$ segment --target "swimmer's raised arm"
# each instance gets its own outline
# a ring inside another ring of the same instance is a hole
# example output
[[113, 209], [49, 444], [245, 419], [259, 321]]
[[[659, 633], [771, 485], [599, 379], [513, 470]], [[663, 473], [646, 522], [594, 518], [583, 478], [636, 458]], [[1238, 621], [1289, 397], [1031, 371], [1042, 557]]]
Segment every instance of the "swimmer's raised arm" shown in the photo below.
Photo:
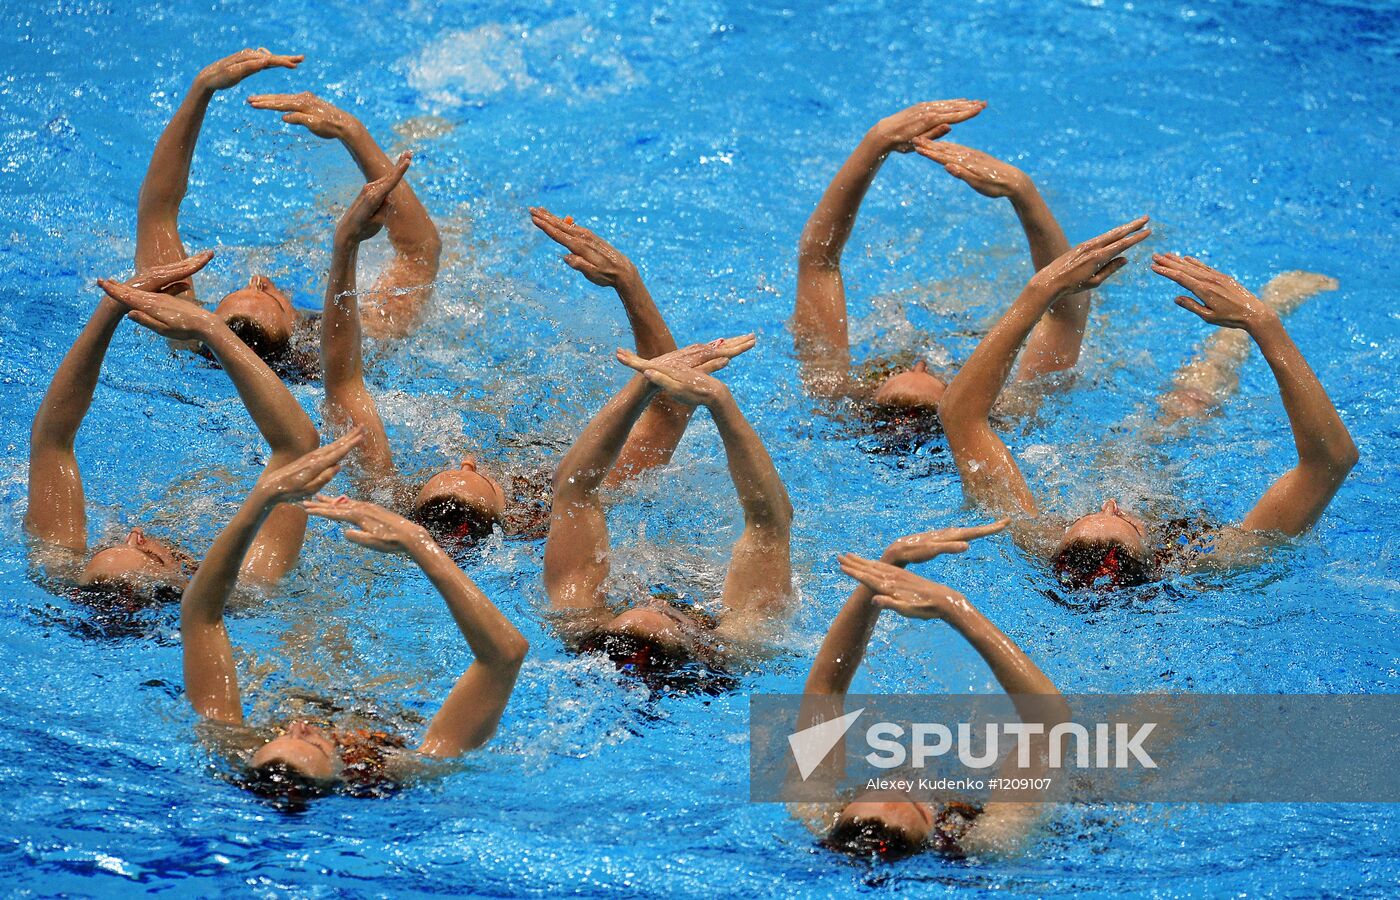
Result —
[[[726, 386], [703, 369], [673, 363], [663, 358], [645, 362], [641, 371], [647, 380], [681, 402], [707, 407], [722, 438], [731, 477], [744, 515], [744, 529], [732, 552], [722, 597], [726, 612], [717, 631], [737, 640], [758, 638], [757, 629], [789, 609], [792, 601], [790, 545], [793, 510], [785, 485], [762, 441], [744, 415]], [[623, 359], [625, 364], [635, 365], [634, 361]]]
[[351, 472], [370, 487], [397, 476], [388, 437], [374, 399], [363, 378], [361, 321], [355, 283], [359, 246], [380, 232], [389, 214], [388, 200], [410, 165], [411, 156], [405, 152], [388, 173], [364, 185], [336, 228], [321, 322], [321, 359], [327, 421], [336, 428], [363, 426], [367, 436], [356, 455]]
[[1300, 535], [1316, 522], [1359, 458], [1356, 446], [1324, 388], [1281, 323], [1276, 311], [1228, 276], [1192, 258], [1159, 253], [1153, 257], [1153, 270], [1192, 292], [1196, 297], [1177, 296], [1176, 303], [1214, 326], [1243, 329], [1255, 341], [1274, 374], [1295, 440], [1299, 464], [1278, 479], [1266, 492], [1242, 522], [1243, 530]]
[[917, 138], [935, 139], [949, 132], [951, 125], [968, 120], [986, 108], [985, 101], [948, 100], [919, 103], [881, 120], [870, 130], [834, 177], [805, 226], [799, 242], [797, 296], [791, 325], [804, 381], [809, 390], [821, 396], [834, 396], [845, 390], [850, 364], [847, 306], [840, 261], [862, 201], [878, 171], [891, 152], [910, 153]]
[[1145, 216], [1080, 244], [1037, 272], [1011, 307], [982, 340], [947, 389], [940, 402], [939, 414], [967, 496], [999, 512], [1037, 516], [1037, 504], [1012, 454], [990, 426], [989, 415], [1008, 378], [1020, 348], [1050, 306], [1063, 295], [1096, 288], [1127, 262], [1119, 255], [1151, 234]]
[[[1035, 270], [1039, 271], [1070, 249], [1065, 234], [1033, 181], [1025, 172], [986, 153], [950, 142], [921, 139], [915, 142], [918, 154], [941, 164], [948, 173], [965, 182], [984, 197], [1009, 198], [1025, 232]], [[1087, 291], [1064, 294], [1054, 302], [1032, 332], [1021, 359], [1017, 380], [1026, 381], [1047, 373], [1072, 368], [1078, 360], [1090, 305], [1090, 295]]]
[[[41, 542], [79, 553], [86, 551], [85, 497], [75, 450], [76, 435], [90, 407], [104, 358], [111, 340], [127, 311], [124, 306], [105, 295], [56, 371], [37, 412], [31, 428], [28, 479], [28, 503], [24, 519], [26, 531]], [[213, 253], [206, 251], [193, 257], [154, 267], [126, 282], [136, 290], [160, 291], [186, 280], [208, 263]]]
[[[548, 236], [570, 252], [562, 260], [593, 284], [613, 288], [621, 301], [632, 331], [637, 355], [649, 359], [677, 351], [677, 345], [637, 268], [628, 257], [590, 230], [573, 222], [571, 217], [561, 218], [540, 207], [530, 208], [531, 221]], [[607, 484], [616, 485], [648, 469], [669, 463], [694, 411], [694, 407], [663, 395], [655, 398], [637, 422], [607, 480]]]
[[[554, 476], [550, 526], [545, 548], [543, 578], [552, 609], [570, 616], [564, 626], [581, 634], [608, 618], [603, 587], [609, 572], [609, 541], [605, 513], [600, 492], [638, 419], [660, 390], [641, 373], [632, 379], [595, 415], [557, 466]], [[729, 359], [753, 346], [752, 335], [684, 348], [661, 359], [682, 360], [712, 372], [724, 367]], [[618, 359], [628, 365], [645, 363], [627, 350], [618, 349]]]
[[[385, 225], [396, 255], [370, 289], [375, 301], [366, 312], [365, 329], [375, 338], [402, 337], [415, 325], [430, 294], [440, 266], [441, 242], [438, 230], [407, 179], [400, 180], [389, 195]], [[320, 138], [340, 140], [368, 181], [378, 181], [390, 175], [398, 165], [378, 144], [361, 120], [306, 91], [295, 94], [268, 94], [251, 96], [248, 101], [254, 108], [284, 112], [283, 122], [303, 126]]]
[[[863, 582], [858, 584], [830, 626], [804, 686], [804, 694], [845, 695], [862, 660], [882, 607], [873, 602], [876, 592]], [[940, 529], [903, 537], [891, 544], [882, 554], [880, 562], [902, 569], [906, 566], [929, 561], [941, 555], [966, 552], [970, 541], [1001, 532], [1008, 524], [1008, 519], [986, 525]]]
[[[1021, 722], [1042, 724], [1042, 733], [1070, 719], [1070, 710], [1057, 687], [1015, 642], [994, 625], [958, 591], [923, 578], [894, 565], [846, 554], [839, 559], [843, 572], [860, 582], [872, 595], [870, 603], [878, 609], [888, 609], [910, 619], [940, 619], [949, 623], [973, 648], [988, 665], [1001, 687], [1011, 698]], [[1014, 853], [1032, 832], [1045, 807], [1041, 802], [989, 801], [970, 829], [958, 839], [959, 847], [968, 853]], [[1016, 767], [1016, 754], [1010, 754], [1001, 771], [1006, 777], [1024, 776], [1028, 773]]]
[[[252, 74], [274, 67], [296, 68], [303, 56], [276, 55], [262, 49], [246, 49], [209, 65], [196, 76], [189, 91], [156, 144], [139, 195], [135, 262], [138, 272], [154, 266], [177, 261], [186, 256], [178, 228], [179, 210], [187, 190], [189, 173], [195, 147], [209, 103], [217, 91], [233, 87]], [[193, 300], [193, 288], [186, 284], [178, 293]]]
[[474, 661], [456, 683], [427, 730], [418, 752], [437, 757], [452, 757], [485, 744], [494, 733], [507, 704], [529, 646], [527, 640], [437, 544], [423, 527], [371, 503], [319, 496], [303, 505], [309, 514], [354, 525], [345, 535], [352, 542], [381, 552], [396, 553], [413, 559], [441, 594], [474, 655]]
[[186, 697], [202, 717], [232, 724], [242, 724], [243, 716], [233, 651], [224, 622], [224, 609], [234, 590], [252, 545], [270, 515], [280, 506], [310, 497], [330, 482], [338, 470], [338, 464], [363, 436], [358, 429], [275, 470], [266, 470], [235, 515], [216, 538], [182, 596], [180, 625]]
[[[202, 343], [214, 355], [229, 378], [271, 452], [264, 472], [281, 468], [315, 449], [320, 440], [313, 423], [281, 380], [214, 312], [158, 293], [143, 291], [113, 282], [98, 281], [110, 297], [129, 310], [130, 319], [173, 341]], [[247, 558], [245, 574], [267, 582], [276, 581], [295, 565], [305, 533], [305, 516], [297, 506], [283, 506], [271, 514]]]

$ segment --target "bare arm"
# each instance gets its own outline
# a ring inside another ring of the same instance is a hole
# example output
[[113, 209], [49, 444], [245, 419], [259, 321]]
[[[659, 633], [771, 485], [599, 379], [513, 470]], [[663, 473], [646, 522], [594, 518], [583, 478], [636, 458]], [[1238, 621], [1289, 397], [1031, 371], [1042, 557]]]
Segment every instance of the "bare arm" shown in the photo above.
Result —
[[[946, 620], [973, 648], [988, 665], [1001, 687], [1010, 697], [1022, 723], [1041, 725], [1042, 734], [1070, 718], [1070, 711], [1058, 689], [1013, 640], [1006, 636], [959, 592], [888, 564], [866, 560], [848, 554], [841, 558], [842, 569], [875, 593], [871, 602], [880, 609], [889, 609], [909, 618]], [[1044, 809], [1043, 802], [992, 800], [958, 843], [963, 850], [975, 853], [1008, 853], [1016, 851], [1033, 831]], [[1004, 776], [1027, 774], [1016, 766], [1017, 753], [1012, 753], [1003, 767]]]
[[[948, 173], [965, 182], [983, 196], [1009, 198], [1025, 232], [1035, 270], [1039, 271], [1070, 249], [1063, 231], [1031, 178], [1019, 169], [978, 150], [944, 141], [937, 142], [921, 139], [915, 142], [917, 151], [923, 156], [941, 164]], [[1072, 368], [1078, 359], [1090, 303], [1090, 296], [1086, 291], [1064, 294], [1056, 300], [1037, 324], [1029, 337], [1017, 380], [1026, 381], [1054, 371]]]
[[529, 645], [524, 637], [432, 539], [424, 528], [372, 503], [319, 497], [305, 504], [308, 513], [355, 526], [344, 534], [351, 542], [383, 552], [403, 554], [414, 560], [441, 594], [474, 655], [474, 661], [457, 682], [428, 727], [419, 751], [429, 756], [453, 757], [485, 744], [496, 729], [511, 694]]
[[244, 561], [263, 526], [276, 507], [313, 494], [335, 477], [338, 462], [361, 437], [356, 431], [327, 446], [314, 450], [284, 467], [265, 473], [228, 525], [215, 540], [184, 593], [181, 604], [181, 636], [186, 696], [202, 717], [239, 725], [243, 718], [233, 651], [224, 622], [224, 611], [244, 567]]
[[991, 428], [989, 418], [994, 403], [1004, 387], [1022, 344], [1047, 310], [1061, 295], [1095, 288], [1126, 263], [1119, 255], [1149, 235], [1145, 216], [1081, 244], [1042, 269], [1030, 280], [1023, 292], [981, 342], [949, 386], [940, 403], [939, 414], [968, 496], [1000, 512], [1038, 515], [1038, 506], [1009, 450]]
[[707, 404], [722, 438], [731, 477], [744, 515], [744, 530], [733, 548], [723, 591], [725, 615], [720, 629], [737, 638], [752, 637], [755, 627], [773, 619], [789, 610], [793, 599], [790, 550], [793, 509], [783, 481], [762, 441], [726, 389]]
[[545, 546], [543, 573], [546, 591], [554, 610], [570, 614], [569, 627], [583, 633], [599, 624], [607, 614], [603, 586], [609, 571], [609, 544], [605, 513], [599, 492], [637, 420], [658, 390], [642, 376], [633, 377], [591, 420], [556, 468], [549, 534]]
[[356, 291], [356, 269], [359, 246], [382, 229], [389, 213], [387, 200], [406, 173], [411, 157], [405, 153], [387, 174], [365, 185], [340, 222], [335, 235], [321, 323], [321, 356], [327, 420], [336, 428], [363, 426], [367, 437], [356, 456], [354, 471], [357, 482], [371, 488], [398, 477], [387, 435], [375, 402], [363, 379], [361, 319]]
[[[127, 309], [109, 297], [104, 297], [58, 368], [36, 414], [31, 430], [26, 531], [42, 542], [82, 554], [86, 549], [85, 497], [75, 451], [76, 435], [91, 405], [101, 367], [112, 338]], [[188, 279], [213, 257], [207, 252], [157, 267], [128, 281], [129, 285], [141, 290], [161, 290]]]
[[[530, 209], [532, 222], [548, 236], [569, 251], [563, 261], [594, 284], [613, 288], [622, 304], [631, 329], [637, 355], [648, 359], [676, 352], [677, 345], [638, 270], [628, 257], [590, 230], [573, 222], [572, 217], [560, 218], [541, 207]], [[610, 486], [615, 486], [648, 470], [670, 461], [694, 411], [694, 407], [663, 395], [655, 398], [637, 422], [606, 482]]]
[[[271, 451], [265, 472], [281, 468], [314, 449], [320, 440], [308, 416], [278, 376], [215, 315], [204, 309], [164, 296], [101, 280], [100, 285], [114, 299], [129, 309], [133, 320], [174, 341], [200, 341], [217, 357]], [[297, 507], [283, 506], [270, 513], [246, 560], [245, 573], [268, 583], [280, 579], [296, 562], [305, 533], [306, 515]]]
[[947, 133], [950, 125], [976, 116], [986, 105], [980, 101], [952, 100], [917, 104], [880, 121], [864, 138], [836, 174], [805, 226], [799, 241], [797, 296], [791, 325], [805, 386], [815, 395], [830, 397], [846, 391], [850, 361], [846, 296], [840, 262], [861, 204], [878, 171], [891, 152], [910, 152], [915, 138], [938, 138]]
[[[208, 106], [216, 91], [234, 86], [253, 73], [273, 67], [295, 68], [304, 57], [274, 55], [264, 50], [247, 49], [212, 64], [198, 74], [186, 96], [158, 140], [140, 190], [135, 261], [138, 273], [154, 266], [177, 261], [186, 256], [178, 230], [179, 209], [186, 193], [193, 154]], [[192, 287], [187, 285], [180, 293], [193, 300]]]
[[[378, 278], [371, 291], [375, 301], [366, 325], [373, 338], [402, 337], [419, 321], [422, 307], [429, 298], [440, 266], [441, 242], [437, 228], [407, 179], [400, 181], [388, 195], [385, 223], [395, 256]], [[272, 94], [249, 97], [249, 102], [254, 108], [281, 111], [285, 122], [303, 126], [319, 137], [339, 140], [369, 182], [388, 177], [398, 165], [386, 154], [359, 119], [306, 91], [296, 94]]]
[[1176, 303], [1214, 325], [1244, 329], [1259, 347], [1276, 378], [1295, 441], [1299, 464], [1277, 479], [1242, 522], [1243, 530], [1298, 535], [1314, 525], [1358, 459], [1358, 449], [1320, 382], [1284, 328], [1276, 312], [1231, 278], [1189, 257], [1161, 254], [1154, 257], [1153, 270], [1195, 293], [1195, 297], [1178, 297]]

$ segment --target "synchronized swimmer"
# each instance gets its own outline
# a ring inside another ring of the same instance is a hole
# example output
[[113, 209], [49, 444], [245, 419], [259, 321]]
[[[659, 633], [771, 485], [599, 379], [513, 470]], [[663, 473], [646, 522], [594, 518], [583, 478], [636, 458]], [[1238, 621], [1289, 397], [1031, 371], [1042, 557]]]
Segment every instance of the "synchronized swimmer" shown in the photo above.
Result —
[[[498, 530], [519, 538], [544, 536], [544, 616], [570, 653], [602, 654], [622, 673], [660, 692], [732, 692], [778, 648], [797, 604], [790, 549], [797, 515], [763, 437], [718, 374], [756, 344], [753, 333], [678, 345], [631, 259], [588, 228], [538, 207], [528, 211], [534, 226], [567, 251], [562, 261], [594, 284], [616, 291], [635, 343], [615, 355], [627, 378], [558, 460], [548, 492], [547, 534], [505, 528], [518, 497], [502, 485], [499, 466], [463, 447], [460, 465], [418, 474], [400, 472], [362, 362], [364, 341], [393, 341], [423, 325], [441, 260], [439, 232], [410, 184], [411, 155], [391, 159], [356, 118], [309, 93], [255, 95], [248, 103], [345, 146], [367, 182], [335, 226], [320, 312], [302, 310], [262, 274], [209, 309], [198, 302], [193, 282], [213, 254], [186, 252], [178, 216], [205, 113], [215, 95], [268, 68], [296, 69], [303, 57], [243, 50], [202, 70], [157, 142], [139, 195], [135, 275], [124, 281], [101, 279], [98, 305], [54, 375], [32, 424], [26, 528], [38, 576], [82, 600], [137, 607], [179, 598], [185, 695], [207, 725], [199, 734], [251, 791], [298, 803], [333, 790], [376, 796], [425, 776], [430, 759], [457, 756], [488, 743], [504, 713], [529, 647], [524, 636], [462, 569], [462, 552]], [[1114, 591], [1183, 569], [1250, 564], [1268, 546], [1304, 532], [1317, 521], [1357, 460], [1357, 449], [1326, 393], [1282, 324], [1282, 315], [1335, 281], [1301, 272], [1281, 274], [1257, 295], [1191, 256], [1155, 253], [1151, 270], [1184, 290], [1177, 305], [1221, 330], [1174, 379], [1146, 433], [1153, 441], [1216, 411], [1233, 390], [1252, 341], [1273, 370], [1299, 456], [1237, 526], [1178, 527], [1167, 510], [1130, 510], [1113, 498], [1078, 518], [1044, 510], [994, 425], [1011, 374], [1035, 403], [1078, 365], [1094, 291], [1128, 264], [1125, 253], [1151, 235], [1146, 215], [1073, 246], [1028, 174], [982, 151], [942, 140], [986, 109], [983, 101], [947, 100], [916, 104], [876, 123], [834, 177], [801, 233], [792, 331], [802, 383], [819, 403], [853, 399], [862, 409], [915, 417], [928, 430], [941, 425], [969, 501], [1001, 518], [993, 524], [928, 531], [897, 539], [874, 560], [844, 552], [839, 568], [858, 584], [831, 624], [804, 686], [808, 715], [846, 696], [881, 611], [948, 622], [984, 659], [1025, 722], [1067, 715], [1061, 694], [1028, 656], [959, 592], [907, 570], [1006, 530], [1024, 551], [1046, 562], [1044, 576], [1074, 590]], [[310, 515], [345, 523], [348, 541], [412, 560], [439, 592], [474, 656], [415, 747], [381, 729], [301, 719], [248, 725], [224, 609], [244, 586], [271, 590], [296, 567]], [[90, 547], [82, 479], [74, 447], [108, 349], [123, 318], [213, 360], [228, 378], [272, 452], [249, 494], [201, 558], [138, 524], [117, 541]], [[853, 371], [841, 259], [867, 188], [893, 153], [918, 153], [984, 197], [1008, 199], [1026, 234], [1035, 273], [957, 372], [932, 371], [925, 360], [871, 382]], [[606, 490], [668, 462], [699, 407], [714, 420], [744, 522], [712, 614], [612, 579]], [[826, 847], [859, 857], [1014, 852], [1034, 833], [1047, 803], [998, 801], [931, 804], [884, 790], [857, 794], [801, 814]], [[357, 288], [358, 250], [384, 230], [394, 254], [368, 290]], [[326, 444], [283, 380], [322, 382]], [[343, 468], [360, 500], [321, 493]]]

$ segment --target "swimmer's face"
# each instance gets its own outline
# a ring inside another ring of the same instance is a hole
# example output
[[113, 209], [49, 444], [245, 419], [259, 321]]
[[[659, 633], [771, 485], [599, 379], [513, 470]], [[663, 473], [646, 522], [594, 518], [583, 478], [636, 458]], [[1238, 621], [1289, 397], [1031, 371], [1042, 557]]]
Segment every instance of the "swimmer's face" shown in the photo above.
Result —
[[338, 777], [344, 765], [336, 743], [323, 729], [303, 721], [293, 721], [283, 734], [265, 744], [255, 752], [250, 761], [251, 767], [256, 768], [275, 763], [283, 763], [305, 777], [318, 781], [331, 781]]
[[146, 584], [159, 584], [182, 590], [188, 579], [181, 554], [162, 541], [146, 536], [140, 528], [133, 528], [120, 545], [106, 548], [93, 555], [78, 577], [78, 584], [85, 587], [104, 584], [135, 586]]
[[926, 364], [921, 360], [910, 370], [889, 376], [874, 395], [874, 401], [877, 405], [897, 410], [922, 410], [935, 411], [946, 387], [943, 381], [928, 372]]
[[426, 482], [416, 498], [415, 507], [420, 509], [434, 500], [451, 499], [470, 509], [475, 514], [490, 522], [502, 522], [505, 508], [505, 498], [501, 487], [492, 479], [478, 471], [475, 459], [469, 456], [463, 459], [460, 467], [439, 472]]
[[297, 316], [288, 297], [264, 276], [255, 274], [246, 287], [227, 295], [217, 306], [215, 313], [261, 356], [275, 355], [289, 343]]
[[1123, 511], [1113, 499], [1108, 499], [1103, 504], [1100, 511], [1086, 515], [1074, 521], [1067, 530], [1057, 550], [1057, 554], [1072, 544], [1079, 543], [1107, 542], [1119, 544], [1130, 554], [1141, 561], [1148, 556], [1146, 525], [1142, 520]]

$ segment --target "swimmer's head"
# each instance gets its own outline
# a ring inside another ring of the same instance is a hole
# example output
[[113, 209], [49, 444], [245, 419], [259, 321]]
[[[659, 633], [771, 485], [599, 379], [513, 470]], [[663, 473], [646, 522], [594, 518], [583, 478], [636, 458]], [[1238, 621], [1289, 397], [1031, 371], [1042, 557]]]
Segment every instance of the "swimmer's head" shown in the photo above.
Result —
[[274, 360], [284, 355], [289, 347], [297, 315], [288, 297], [265, 276], [254, 275], [247, 286], [226, 296], [218, 305], [215, 311], [230, 329], [263, 360]]
[[1112, 498], [1103, 503], [1100, 511], [1083, 516], [1071, 523], [1055, 552], [1053, 565], [1062, 582], [1070, 587], [1081, 588], [1099, 585], [1121, 587], [1144, 583], [1149, 580], [1151, 559], [1146, 526], [1142, 520], [1123, 511]]
[[476, 542], [489, 536], [494, 526], [503, 521], [505, 506], [504, 492], [496, 482], [478, 471], [475, 458], [465, 457], [460, 467], [439, 472], [427, 481], [415, 499], [413, 519], [426, 527], [436, 539], [463, 542]]
[[920, 359], [911, 370], [889, 375], [872, 398], [876, 405], [890, 409], [903, 411], [920, 410], [935, 411], [947, 387], [942, 380], [929, 373], [925, 362]]
[[[249, 763], [253, 780], [277, 781], [279, 776], [290, 777], [293, 781], [327, 788], [340, 778], [344, 765], [337, 743], [324, 729], [304, 721], [294, 721], [277, 737], [265, 744], [254, 753]], [[306, 786], [299, 783], [295, 787]]]
[[192, 560], [181, 551], [162, 541], [148, 536], [139, 528], [133, 528], [121, 543], [102, 549], [92, 556], [77, 577], [77, 586], [85, 588], [95, 587], [137, 590], [145, 588], [168, 589], [181, 592], [187, 583], [193, 567]]
[[927, 806], [902, 796], [871, 795], [868, 799], [853, 801], [844, 807], [822, 845], [831, 850], [862, 859], [894, 860], [917, 854], [927, 845], [934, 828], [933, 816]]

